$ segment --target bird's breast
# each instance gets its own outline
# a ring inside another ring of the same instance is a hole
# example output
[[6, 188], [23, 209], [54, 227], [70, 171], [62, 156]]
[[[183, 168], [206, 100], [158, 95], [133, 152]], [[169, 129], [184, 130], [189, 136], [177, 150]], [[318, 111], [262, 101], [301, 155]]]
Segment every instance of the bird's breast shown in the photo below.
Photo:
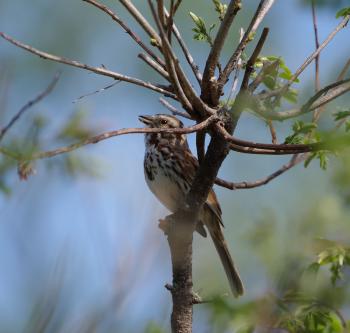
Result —
[[174, 212], [179, 208], [183, 201], [186, 193], [187, 185], [181, 180], [179, 168], [173, 155], [169, 149], [165, 148], [166, 151], [162, 152], [152, 145], [146, 150], [144, 162], [145, 179], [149, 188], [162, 204], [172, 212]]

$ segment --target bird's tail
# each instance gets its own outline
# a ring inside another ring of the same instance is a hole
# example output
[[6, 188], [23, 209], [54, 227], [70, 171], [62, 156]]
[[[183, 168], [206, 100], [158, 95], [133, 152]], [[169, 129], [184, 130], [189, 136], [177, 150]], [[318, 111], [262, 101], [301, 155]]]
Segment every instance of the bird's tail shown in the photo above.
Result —
[[221, 230], [218, 224], [216, 228], [209, 228], [209, 231], [214, 243], [216, 249], [218, 253], [228, 279], [231, 290], [234, 296], [237, 297], [243, 295], [244, 291], [244, 287], [241, 279], [237, 269], [236, 268], [232, 258], [228, 249], [228, 247]]
[[235, 266], [232, 258], [230, 254], [225, 240], [221, 240], [212, 235], [212, 238], [215, 246], [218, 253], [228, 279], [230, 287], [232, 292], [235, 297], [241, 296], [244, 292], [244, 287], [238, 271]]

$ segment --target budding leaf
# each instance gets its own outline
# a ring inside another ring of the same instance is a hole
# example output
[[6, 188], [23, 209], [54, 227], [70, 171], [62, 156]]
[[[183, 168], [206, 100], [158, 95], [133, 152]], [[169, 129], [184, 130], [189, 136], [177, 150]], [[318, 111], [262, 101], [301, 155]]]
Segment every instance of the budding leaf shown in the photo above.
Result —
[[336, 18], [344, 17], [350, 15], [350, 7], [346, 7], [340, 10], [336, 13]]
[[218, 0], [212, 0], [214, 4], [215, 8], [215, 10], [219, 15], [219, 19], [222, 21], [226, 13], [227, 9], [227, 5], [222, 3]]
[[196, 40], [201, 41], [205, 41], [212, 45], [212, 39], [210, 34], [213, 29], [215, 28], [215, 24], [213, 24], [207, 29], [205, 22], [203, 19], [192, 12], [188, 12], [196, 26], [191, 30], [195, 33], [193, 37]]

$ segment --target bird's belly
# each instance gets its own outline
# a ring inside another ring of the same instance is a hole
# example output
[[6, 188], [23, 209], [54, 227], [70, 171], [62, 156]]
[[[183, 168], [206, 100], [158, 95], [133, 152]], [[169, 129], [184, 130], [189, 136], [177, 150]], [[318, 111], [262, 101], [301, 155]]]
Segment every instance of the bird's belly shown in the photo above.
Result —
[[184, 199], [183, 193], [180, 189], [178, 184], [176, 184], [176, 181], [172, 179], [167, 175], [164, 174], [162, 170], [158, 169], [154, 171], [153, 179], [149, 179], [145, 173], [146, 182], [148, 186], [153, 193], [164, 206], [172, 212], [175, 212], [179, 207]]

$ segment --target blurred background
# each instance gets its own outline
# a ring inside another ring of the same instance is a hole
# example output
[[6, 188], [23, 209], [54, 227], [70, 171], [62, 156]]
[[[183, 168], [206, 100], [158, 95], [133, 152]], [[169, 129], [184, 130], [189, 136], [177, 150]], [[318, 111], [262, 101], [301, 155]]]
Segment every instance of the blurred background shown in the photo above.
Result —
[[[143, 173], [144, 144], [142, 135], [129, 135], [110, 139], [69, 154], [35, 162], [35, 174], [26, 181], [19, 180], [16, 167], [8, 158], [0, 156], [0, 332], [168, 332], [172, 298], [163, 285], [171, 281], [171, 267], [167, 241], [158, 227], [158, 219], [169, 213], [156, 200], [146, 186]], [[349, 245], [350, 157], [344, 154], [330, 159], [328, 170], [322, 171], [316, 160], [307, 169], [299, 165], [267, 185], [256, 189], [235, 191], [216, 188], [223, 210], [226, 237], [246, 285], [246, 294], [237, 301], [226, 296], [229, 290], [220, 262], [211, 241], [195, 235], [194, 264], [194, 288], [204, 298], [214, 298], [213, 303], [195, 306], [194, 332], [248, 332], [253, 324], [269, 326], [275, 310], [266, 313], [269, 304], [297, 284], [303, 271], [317, 260], [318, 249], [326, 247], [315, 239], [325, 239]], [[3, 141], [2, 145], [23, 151], [33, 149], [47, 150], [74, 142], [88, 135], [125, 127], [141, 127], [136, 115], [168, 112], [159, 103], [157, 94], [122, 82], [109, 89], [83, 98], [78, 98], [113, 83], [110, 79], [77, 69], [46, 61], [15, 47], [4, 40], [0, 40], [0, 127], [7, 123], [20, 107], [44, 89], [58, 70], [62, 71], [58, 85], [50, 95], [23, 116]], [[0, 30], [39, 49], [96, 66], [103, 65], [112, 70], [154, 82], [162, 81], [137, 58], [140, 49], [112, 20], [83, 1], [11, 0], [0, 0]], [[311, 11], [308, 1], [277, 1], [262, 26], [270, 26], [270, 34], [262, 54], [282, 56], [293, 72], [315, 48]], [[250, 181], [266, 176], [288, 161], [288, 157], [245, 155], [232, 152], [221, 169], [220, 176], [230, 181]], [[191, 10], [211, 23], [217, 20], [211, 1], [185, 1], [177, 16], [177, 23], [201, 70], [209, 50], [206, 44], [192, 40], [193, 22], [187, 13]], [[321, 87], [334, 82], [350, 54], [349, 31], [344, 29], [321, 55]], [[316, 294], [330, 301], [346, 318], [350, 318], [350, 306], [347, 280], [350, 272], [345, 269], [343, 279], [331, 286], [329, 268], [322, 266]], [[338, 23], [335, 14], [348, 1], [321, 1], [317, 7], [318, 28], [321, 42]], [[242, 117], [236, 135], [243, 139], [270, 142], [269, 130], [264, 122], [248, 114]], [[259, 1], [247, 0], [234, 25], [224, 53], [227, 58], [236, 45], [240, 27], [246, 27]], [[304, 102], [314, 92], [314, 67], [310, 67], [301, 77], [299, 101]], [[326, 129], [332, 128], [332, 112], [338, 107], [349, 105], [349, 96], [344, 96], [328, 107], [328, 113], [322, 118], [321, 126]], [[117, 1], [104, 1], [142, 36], [142, 32]], [[291, 122], [276, 124], [280, 142], [291, 133]], [[135, 1], [146, 16], [150, 17], [145, 1]], [[188, 139], [194, 151], [194, 135]]]

